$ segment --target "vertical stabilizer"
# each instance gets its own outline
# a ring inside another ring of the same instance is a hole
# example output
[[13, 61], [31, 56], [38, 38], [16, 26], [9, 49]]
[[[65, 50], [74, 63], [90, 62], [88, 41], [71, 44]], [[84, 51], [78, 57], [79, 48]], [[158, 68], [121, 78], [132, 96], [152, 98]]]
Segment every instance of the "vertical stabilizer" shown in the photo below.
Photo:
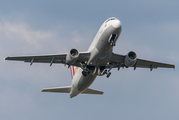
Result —
[[77, 70], [77, 67], [73, 66], [70, 66], [70, 68], [72, 80]]

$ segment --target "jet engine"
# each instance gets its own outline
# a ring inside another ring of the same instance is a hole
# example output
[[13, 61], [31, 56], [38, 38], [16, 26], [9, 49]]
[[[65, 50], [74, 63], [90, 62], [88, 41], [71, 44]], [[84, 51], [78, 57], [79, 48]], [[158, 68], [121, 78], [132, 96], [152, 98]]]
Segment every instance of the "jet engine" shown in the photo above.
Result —
[[77, 49], [71, 49], [69, 53], [67, 54], [66, 59], [66, 64], [69, 64], [70, 65], [75, 63], [79, 56], [79, 53]]
[[136, 62], [137, 58], [137, 54], [135, 52], [131, 51], [126, 55], [124, 62], [125, 66], [128, 67], [132, 67]]

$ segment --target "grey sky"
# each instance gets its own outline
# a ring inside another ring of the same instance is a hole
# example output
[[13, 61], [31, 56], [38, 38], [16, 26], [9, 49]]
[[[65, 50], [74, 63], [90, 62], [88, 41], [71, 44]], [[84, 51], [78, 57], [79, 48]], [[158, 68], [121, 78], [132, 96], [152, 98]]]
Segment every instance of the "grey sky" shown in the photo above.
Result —
[[[97, 119], [110, 120], [108, 119], [139, 120], [169, 120], [179, 120], [179, 88], [178, 73], [179, 57], [178, 53], [179, 49], [179, 14], [179, 1], [173, 0], [152, 0], [148, 1], [136, 0], [126, 0], [92, 1], [75, 0], [77, 1], [61, 0], [33, 0], [29, 1], [19, 0], [1, 0], [0, 5], [0, 56], [2, 59], [0, 62], [0, 97], [0, 116], [1, 120], [10, 120], [14, 119], [23, 120], [38, 120], [63, 119], [67, 120], [76, 119], [87, 119], [85, 120]], [[114, 69], [110, 78], [102, 77], [98, 77], [91, 87], [99, 90], [104, 91], [104, 95], [100, 96], [94, 95], [79, 95], [71, 100], [68, 94], [41, 93], [41, 88], [71, 85], [71, 78], [69, 69], [61, 65], [57, 65], [53, 64], [51, 68], [49, 64], [35, 64], [31, 65], [21, 62], [2, 61], [6, 56], [27, 55], [50, 54], [67, 52], [72, 48], [76, 48], [80, 51], [87, 50], [101, 24], [108, 18], [114, 16], [121, 20], [122, 24], [122, 32], [113, 51], [120, 54], [126, 54], [131, 50], [135, 51], [140, 58], [175, 64], [176, 69], [158, 69], [151, 72], [147, 69], [136, 69], [136, 72], [131, 68], [118, 71]]]

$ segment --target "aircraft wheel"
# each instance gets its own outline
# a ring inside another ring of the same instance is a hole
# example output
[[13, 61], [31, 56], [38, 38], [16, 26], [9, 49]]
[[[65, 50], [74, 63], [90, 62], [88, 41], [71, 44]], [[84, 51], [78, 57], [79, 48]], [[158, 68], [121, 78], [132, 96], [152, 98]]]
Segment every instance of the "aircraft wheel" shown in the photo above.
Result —
[[111, 74], [111, 72], [108, 72], [106, 77], [108, 78]]
[[87, 74], [90, 74], [90, 71], [87, 71]]
[[107, 70], [106, 69], [103, 73], [103, 75], [107, 74]]
[[115, 46], [115, 42], [112, 40], [111, 42], [110, 40], [110, 45], [113, 46]]
[[83, 76], [87, 76], [87, 72], [83, 71], [82, 72]]

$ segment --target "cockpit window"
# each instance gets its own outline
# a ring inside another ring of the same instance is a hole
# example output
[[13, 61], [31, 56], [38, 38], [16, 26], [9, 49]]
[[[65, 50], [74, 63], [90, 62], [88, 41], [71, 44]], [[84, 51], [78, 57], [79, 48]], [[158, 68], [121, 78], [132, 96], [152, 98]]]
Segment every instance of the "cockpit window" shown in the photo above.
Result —
[[107, 23], [107, 22], [112, 20], [116, 20], [116, 18], [110, 18], [106, 20], [105, 23]]

